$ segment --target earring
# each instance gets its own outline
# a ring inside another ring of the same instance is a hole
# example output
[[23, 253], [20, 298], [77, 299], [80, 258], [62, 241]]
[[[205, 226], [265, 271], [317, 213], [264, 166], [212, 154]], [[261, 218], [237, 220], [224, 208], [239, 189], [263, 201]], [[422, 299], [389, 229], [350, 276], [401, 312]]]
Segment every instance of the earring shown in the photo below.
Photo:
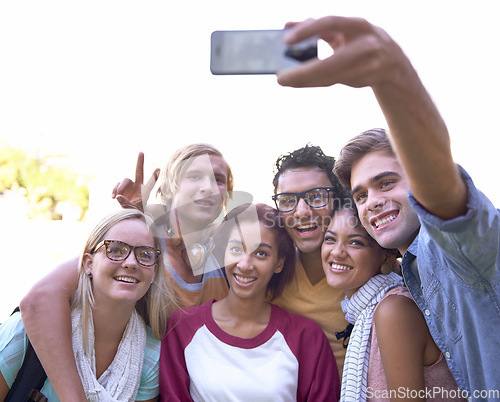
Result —
[[384, 275], [388, 275], [393, 271], [393, 267], [391, 263], [387, 262], [385, 262], [381, 265], [380, 272]]
[[92, 278], [92, 274], [93, 273], [89, 272], [87, 274], [89, 278]]

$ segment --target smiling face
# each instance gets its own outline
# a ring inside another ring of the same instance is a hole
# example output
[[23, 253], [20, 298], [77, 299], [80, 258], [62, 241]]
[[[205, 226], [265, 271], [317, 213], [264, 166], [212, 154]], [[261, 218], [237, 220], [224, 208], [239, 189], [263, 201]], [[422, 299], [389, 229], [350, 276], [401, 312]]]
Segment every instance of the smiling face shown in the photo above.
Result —
[[235, 225], [230, 233], [226, 248], [224, 262], [230, 288], [230, 292], [235, 296], [242, 298], [257, 298], [260, 300], [265, 300], [268, 285], [273, 275], [280, 272], [283, 268], [283, 260], [278, 257], [278, 245], [272, 231], [257, 221], [244, 221], [240, 223], [239, 228]]
[[357, 207], [359, 215], [363, 225], [371, 236], [382, 246], [386, 248], [397, 248], [403, 255], [417, 234], [420, 226], [417, 214], [410, 205], [408, 197], [409, 186], [404, 171], [395, 157], [384, 151], [375, 151], [365, 155], [354, 164], [351, 171], [351, 182], [352, 194]]
[[[100, 303], [118, 303], [125, 305], [132, 306], [145, 295], [154, 279], [157, 266], [145, 267], [138, 263], [133, 252], [123, 261], [112, 261], [106, 255], [106, 249], [103, 245], [93, 254], [84, 254], [83, 261], [85, 272], [92, 274], [92, 290], [97, 307]], [[101, 240], [116, 240], [124, 242], [132, 246], [146, 246], [155, 247], [154, 239], [149, 233], [145, 222], [139, 219], [128, 219], [119, 222], [112, 226]]]
[[221, 156], [210, 154], [204, 154], [188, 160], [187, 165], [181, 175], [178, 186], [178, 190], [172, 201], [172, 209], [176, 210], [181, 232], [188, 232], [198, 228], [203, 229], [212, 223], [222, 211], [224, 199], [227, 191], [228, 177], [228, 167], [226, 161]]
[[361, 225], [354, 211], [349, 209], [340, 209], [334, 216], [325, 234], [321, 252], [323, 267], [328, 285], [335, 288], [344, 290], [349, 298], [372, 277], [378, 273], [382, 264], [389, 256], [386, 250], [382, 248], [372, 239]]
[[[316, 253], [320, 251], [324, 233], [330, 221], [330, 218], [333, 212], [333, 201], [334, 195], [330, 193], [330, 202], [325, 206], [321, 208], [313, 208], [307, 205], [303, 199], [299, 200], [297, 206], [293, 212], [281, 213], [287, 231], [294, 243], [301, 253]], [[285, 170], [278, 179], [277, 193], [294, 193], [306, 191], [318, 187], [330, 187], [333, 185], [324, 171], [316, 167], [305, 167]]]

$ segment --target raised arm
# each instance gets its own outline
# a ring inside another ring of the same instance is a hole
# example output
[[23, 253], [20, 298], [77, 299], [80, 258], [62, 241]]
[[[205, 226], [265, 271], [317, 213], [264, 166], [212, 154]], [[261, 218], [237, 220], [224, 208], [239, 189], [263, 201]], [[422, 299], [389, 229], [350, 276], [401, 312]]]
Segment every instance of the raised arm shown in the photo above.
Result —
[[449, 219], [465, 214], [467, 190], [451, 154], [449, 135], [443, 120], [430, 96], [423, 85], [411, 63], [396, 42], [383, 30], [362, 19], [331, 16], [315, 20], [309, 20], [293, 25], [287, 36], [287, 41], [292, 44], [312, 35], [317, 35], [328, 43], [334, 51], [333, 55], [323, 60], [314, 60], [289, 70], [278, 73], [278, 82], [283, 86], [304, 87], [327, 86], [337, 84], [343, 84], [354, 87], [371, 87], [386, 118], [394, 148], [406, 172], [413, 195], [429, 212], [444, 219]]
[[121, 182], [117, 183], [112, 192], [112, 198], [116, 199], [123, 208], [135, 208], [144, 211], [143, 200], [147, 200], [158, 178], [160, 170], [156, 168], [152, 175], [146, 184], [143, 184], [144, 176], [144, 153], [140, 152], [137, 160], [135, 176], [135, 181], [126, 178]]
[[37, 283], [33, 287], [21, 302], [20, 306], [24, 326], [31, 342], [59, 399], [63, 401], [87, 401], [76, 366], [72, 346], [70, 300], [77, 288], [78, 278], [77, 272], [78, 268], [78, 259], [75, 258], [62, 264], [52, 272]]

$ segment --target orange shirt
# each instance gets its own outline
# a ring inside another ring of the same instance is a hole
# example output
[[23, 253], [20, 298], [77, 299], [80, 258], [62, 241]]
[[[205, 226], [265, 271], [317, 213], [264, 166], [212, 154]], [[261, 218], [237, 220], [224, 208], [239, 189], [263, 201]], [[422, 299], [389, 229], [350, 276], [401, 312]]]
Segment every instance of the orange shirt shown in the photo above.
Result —
[[341, 379], [346, 349], [343, 347], [342, 340], [336, 340], [335, 332], [343, 331], [347, 327], [348, 323], [345, 319], [345, 314], [341, 308], [341, 302], [346, 297], [342, 290], [335, 289], [329, 286], [324, 278], [316, 284], [312, 285], [308, 278], [299, 257], [297, 259], [296, 269], [293, 281], [286, 286], [281, 295], [272, 302], [292, 313], [301, 315], [313, 320], [321, 326], [327, 337], [337, 362], [338, 371]]
[[227, 296], [228, 292], [228, 285], [226, 279], [222, 270], [214, 255], [210, 254], [207, 258], [204, 268], [204, 273], [202, 281], [197, 283], [187, 283], [182, 278], [175, 270], [173, 263], [179, 263], [180, 256], [173, 253], [169, 254], [164, 243], [163, 244], [162, 253], [163, 261], [167, 275], [167, 280], [172, 286], [178, 300], [180, 307], [184, 308], [198, 306], [213, 299], [221, 300]]

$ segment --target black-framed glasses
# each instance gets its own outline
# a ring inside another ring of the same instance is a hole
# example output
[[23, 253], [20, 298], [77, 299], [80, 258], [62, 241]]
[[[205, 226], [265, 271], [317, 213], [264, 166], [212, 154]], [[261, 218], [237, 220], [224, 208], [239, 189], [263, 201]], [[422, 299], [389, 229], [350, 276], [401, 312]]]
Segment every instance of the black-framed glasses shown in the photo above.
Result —
[[103, 246], [105, 246], [106, 254], [107, 258], [113, 261], [121, 261], [126, 260], [132, 251], [133, 250], [136, 259], [138, 263], [146, 267], [151, 267], [156, 263], [161, 252], [156, 248], [148, 246], [132, 246], [124, 242], [115, 240], [104, 240], [99, 243], [95, 249], [95, 253]]
[[330, 199], [330, 192], [334, 191], [334, 187], [317, 187], [301, 192], [294, 193], [288, 192], [280, 193], [272, 196], [277, 209], [281, 212], [292, 212], [296, 208], [300, 198], [304, 199], [307, 205], [313, 208], [321, 208], [327, 205]]

